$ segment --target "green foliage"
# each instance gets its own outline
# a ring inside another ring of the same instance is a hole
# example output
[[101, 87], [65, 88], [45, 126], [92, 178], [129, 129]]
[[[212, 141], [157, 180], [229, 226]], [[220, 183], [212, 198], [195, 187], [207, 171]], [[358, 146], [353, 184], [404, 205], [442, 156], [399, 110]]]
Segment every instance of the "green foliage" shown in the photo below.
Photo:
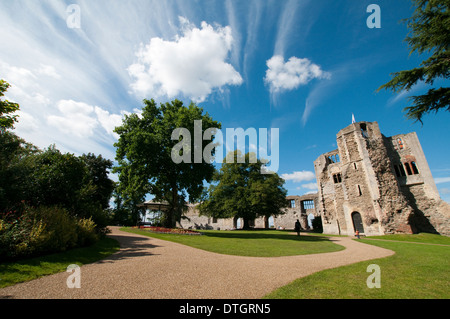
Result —
[[[18, 104], [0, 100], [0, 258], [15, 258], [49, 252], [61, 251], [82, 245], [94, 243], [107, 230], [108, 216], [105, 210], [109, 205], [109, 201], [114, 187], [114, 182], [108, 178], [108, 170], [112, 168], [112, 162], [90, 153], [79, 157], [69, 153], [63, 154], [53, 146], [43, 151], [25, 141], [10, 131], [17, 120], [17, 115], [9, 115], [19, 109]], [[0, 79], [0, 97], [4, 96], [9, 84]]]
[[89, 219], [80, 219], [76, 220], [76, 231], [78, 238], [78, 245], [82, 247], [90, 245], [95, 243], [99, 238], [98, 234], [96, 232], [96, 225], [93, 221], [91, 216]]
[[255, 160], [255, 153], [248, 153], [243, 155], [238, 151], [234, 151], [234, 163], [224, 162], [219, 172], [215, 173], [214, 180], [215, 183], [210, 186], [206, 197], [199, 207], [202, 214], [218, 218], [230, 218], [232, 217], [243, 218], [244, 222], [244, 228], [249, 228], [249, 222], [260, 216], [270, 217], [282, 214], [281, 209], [287, 206], [286, 196], [288, 191], [283, 187], [285, 181], [275, 173], [271, 174], [262, 174], [261, 171], [263, 164], [260, 160]]
[[89, 194], [91, 202], [95, 202], [100, 204], [103, 210], [109, 207], [109, 201], [115, 186], [113, 181], [108, 177], [108, 172], [112, 167], [114, 163], [110, 160], [104, 159], [101, 155], [97, 156], [94, 154], [89, 153], [81, 155], [79, 158], [84, 164], [86, 169], [86, 173], [84, 177], [84, 183], [89, 185], [92, 187], [92, 191]]
[[[164, 227], [173, 227], [181, 217], [186, 200], [194, 201], [199, 198], [202, 193], [204, 180], [210, 181], [215, 169], [211, 163], [194, 163], [193, 153], [191, 163], [181, 163], [177, 164], [172, 161], [171, 154], [173, 147], [180, 141], [172, 140], [172, 132], [178, 128], [186, 128], [194, 137], [194, 120], [202, 120], [202, 127], [203, 131], [209, 128], [220, 128], [220, 124], [212, 119], [207, 113], [203, 115], [203, 109], [192, 103], [186, 108], [181, 101], [177, 100], [157, 106], [154, 100], [144, 100], [144, 105], [141, 116], [134, 114], [125, 117], [121, 126], [114, 130], [120, 137], [116, 145], [116, 159], [119, 165], [113, 169], [119, 174], [119, 184], [117, 190], [124, 202], [124, 206], [129, 206], [129, 203], [138, 203], [143, 202], [147, 194], [153, 194], [156, 201], [167, 201], [171, 208], [164, 214]], [[209, 141], [202, 141], [203, 147], [207, 145]]]
[[[448, 51], [450, 44], [450, 0], [413, 0], [416, 6], [416, 10], [411, 18], [405, 20], [410, 31], [406, 39], [409, 45], [411, 54], [416, 51], [420, 54], [425, 53], [431, 53], [430, 57], [421, 63], [421, 66], [410, 70], [396, 72], [392, 74], [393, 78], [387, 83], [381, 86], [378, 90], [387, 89], [397, 92], [405, 90], [409, 91], [413, 86], [422, 81], [427, 84], [432, 85], [437, 78], [448, 79], [450, 74], [450, 54]], [[413, 105], [405, 108], [406, 116], [411, 119], [422, 122], [422, 118], [426, 113], [437, 112], [442, 109], [450, 112], [450, 88], [444, 87], [439, 88], [430, 88], [426, 94], [416, 96], [412, 96]]]
[[72, 212], [75, 210], [79, 201], [82, 189], [85, 185], [83, 179], [86, 173], [84, 164], [74, 154], [63, 154], [58, 150], [52, 146], [45, 151], [26, 158], [26, 165], [29, 169], [29, 174], [26, 175], [27, 180], [22, 182], [26, 183], [25, 195], [23, 199], [27, 200], [31, 205], [36, 206], [60, 205]]
[[112, 196], [114, 203], [114, 208], [110, 210], [110, 218], [111, 224], [116, 225], [129, 226], [133, 226], [137, 225], [137, 224], [140, 219], [141, 208], [136, 206], [142, 202], [135, 202], [132, 200], [125, 200], [121, 194], [115, 189]]
[[23, 163], [24, 158], [37, 152], [37, 148], [32, 145], [27, 143], [13, 133], [6, 131], [0, 135], [0, 209], [12, 208], [12, 207], [23, 199], [24, 183], [27, 179], [29, 169]]
[[69, 153], [63, 154], [53, 146], [44, 151], [39, 151], [25, 143], [14, 134], [7, 132], [0, 137], [0, 144], [10, 156], [1, 161], [2, 165], [0, 170], [0, 174], [3, 178], [0, 182], [0, 210], [14, 209], [20, 206], [21, 201], [25, 201], [30, 205], [36, 207], [57, 205], [67, 210], [71, 216], [75, 216], [79, 218], [92, 218], [100, 231], [107, 226], [108, 220], [104, 209], [109, 202], [114, 184], [107, 176], [107, 169], [112, 167], [112, 162], [101, 157], [90, 154], [79, 157]]
[[96, 230], [96, 226], [91, 218], [87, 219], [79, 219], [70, 215], [66, 209], [55, 206], [48, 207], [40, 206], [36, 208], [23, 205], [21, 210], [8, 212], [0, 214], [0, 259], [14, 259], [33, 256], [45, 253], [50, 253], [64, 251], [72, 248], [94, 244], [99, 238]]
[[[14, 113], [19, 110], [19, 104], [11, 102], [7, 100], [0, 100], [0, 134], [2, 134], [8, 129], [13, 128], [14, 123], [17, 122], [18, 115], [11, 115], [9, 114]], [[0, 98], [3, 97], [5, 93], [10, 86], [10, 84], [0, 78]]]

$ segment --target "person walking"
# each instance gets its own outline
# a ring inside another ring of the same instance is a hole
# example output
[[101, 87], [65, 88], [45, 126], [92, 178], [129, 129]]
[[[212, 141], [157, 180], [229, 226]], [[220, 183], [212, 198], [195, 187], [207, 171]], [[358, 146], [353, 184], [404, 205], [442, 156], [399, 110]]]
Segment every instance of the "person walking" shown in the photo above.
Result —
[[295, 226], [294, 228], [297, 233], [298, 236], [300, 236], [300, 228], [301, 228], [299, 220], [297, 219], [296, 223], [295, 221]]

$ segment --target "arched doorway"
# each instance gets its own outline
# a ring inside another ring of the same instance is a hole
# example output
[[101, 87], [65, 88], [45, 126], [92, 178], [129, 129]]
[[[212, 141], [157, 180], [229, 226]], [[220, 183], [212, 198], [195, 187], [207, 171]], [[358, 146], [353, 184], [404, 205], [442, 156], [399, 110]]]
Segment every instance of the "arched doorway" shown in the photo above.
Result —
[[309, 228], [309, 229], [313, 229], [313, 227], [312, 223], [315, 218], [315, 217], [311, 212], [307, 217], [307, 224]]
[[361, 215], [359, 212], [353, 212], [351, 215], [353, 223], [354, 231], [359, 231], [359, 233], [364, 233], [364, 229], [362, 220]]
[[243, 226], [243, 219], [241, 218], [239, 218], [235, 216], [233, 220], [233, 228], [236, 229], [241, 229]]

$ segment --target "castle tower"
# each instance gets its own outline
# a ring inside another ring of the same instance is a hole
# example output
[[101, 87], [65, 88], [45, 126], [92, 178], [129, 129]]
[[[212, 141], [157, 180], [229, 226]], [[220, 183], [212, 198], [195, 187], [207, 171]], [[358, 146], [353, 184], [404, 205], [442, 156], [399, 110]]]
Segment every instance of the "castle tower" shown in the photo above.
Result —
[[338, 149], [319, 156], [314, 163], [319, 192], [318, 193], [317, 208], [322, 217], [324, 233], [353, 235], [356, 230], [367, 235], [379, 235], [393, 233], [435, 232], [450, 235], [450, 206], [441, 200], [416, 133], [403, 134], [388, 138], [382, 135], [376, 122], [355, 122], [337, 133]]

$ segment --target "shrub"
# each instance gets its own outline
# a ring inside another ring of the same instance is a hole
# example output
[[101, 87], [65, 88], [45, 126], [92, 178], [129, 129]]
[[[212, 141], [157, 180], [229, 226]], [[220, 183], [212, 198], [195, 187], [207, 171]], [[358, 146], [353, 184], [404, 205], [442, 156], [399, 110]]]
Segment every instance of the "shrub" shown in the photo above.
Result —
[[45, 245], [49, 238], [48, 234], [45, 230], [45, 224], [40, 220], [33, 217], [29, 210], [21, 213], [17, 211], [10, 211], [6, 213], [0, 214], [0, 257], [3, 259], [14, 259], [14, 258], [30, 256], [40, 252]]
[[22, 258], [51, 253], [64, 251], [72, 248], [94, 244], [99, 238], [97, 231], [95, 222], [90, 218], [83, 218], [79, 219], [70, 215], [66, 209], [56, 206], [45, 207], [43, 206], [36, 208], [25, 206], [20, 211], [11, 211], [4, 213], [0, 213], [0, 260]]
[[0, 256], [6, 258], [12, 258], [17, 255], [16, 250], [16, 246], [22, 243], [22, 248], [20, 249], [24, 251], [23, 246], [26, 246], [27, 232], [30, 228], [28, 219], [22, 218], [19, 212], [15, 211], [9, 211], [1, 214], [0, 219]]
[[70, 216], [66, 209], [56, 206], [44, 207], [46, 206], [39, 206], [41, 207], [31, 209], [31, 213], [37, 220], [41, 220], [45, 225], [45, 231], [48, 235], [46, 243], [44, 245], [43, 250], [51, 252], [64, 251], [77, 246], [78, 238], [76, 226], [76, 221], [75, 217]]
[[78, 244], [80, 246], [85, 246], [93, 244], [99, 239], [99, 237], [96, 232], [96, 224], [92, 221], [91, 217], [87, 219], [81, 219], [77, 220], [77, 224]]

